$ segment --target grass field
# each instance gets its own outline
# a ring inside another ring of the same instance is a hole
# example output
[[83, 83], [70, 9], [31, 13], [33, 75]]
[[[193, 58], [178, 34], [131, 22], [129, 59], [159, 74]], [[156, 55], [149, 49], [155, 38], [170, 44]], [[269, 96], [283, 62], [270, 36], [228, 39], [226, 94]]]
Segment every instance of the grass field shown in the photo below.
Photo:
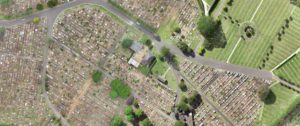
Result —
[[168, 85], [171, 89], [176, 90], [177, 86], [176, 76], [175, 75], [172, 70], [169, 70], [166, 74], [166, 76], [165, 77], [168, 82]]
[[266, 63], [266, 69], [271, 69], [288, 57], [299, 48], [300, 48], [300, 38], [299, 34], [300, 30], [300, 9], [296, 7], [293, 7], [293, 13], [291, 17], [294, 19], [289, 23], [289, 28], [287, 28], [285, 29], [285, 33], [282, 37], [282, 39], [281, 41], [277, 40], [273, 43], [274, 48], [273, 53], [269, 58], [271, 59]]
[[296, 84], [300, 86], [300, 72], [299, 74], [300, 70], [300, 54], [299, 54], [295, 56], [287, 62], [280, 67], [278, 68], [280, 69], [275, 70], [274, 73], [280, 77], [285, 79], [292, 83]]
[[[230, 63], [237, 64], [245, 66], [257, 68], [261, 66], [263, 62], [262, 60], [266, 57], [268, 50], [272, 44], [277, 38], [276, 36], [278, 32], [283, 24], [285, 19], [289, 17], [293, 8], [289, 1], [281, 0], [274, 0], [270, 1], [264, 0], [253, 0], [250, 2], [247, 0], [239, 0], [233, 2], [232, 6], [229, 6], [229, 10], [228, 13], [224, 13], [227, 17], [231, 16], [232, 20], [239, 22], [240, 26], [235, 23], [233, 25], [229, 19], [225, 20], [223, 17], [222, 22], [222, 26], [227, 40], [227, 44], [225, 48], [221, 49], [216, 49], [207, 52], [206, 56], [215, 59], [223, 61], [227, 61], [231, 53], [233, 54], [229, 61]], [[251, 39], [246, 40], [240, 39], [242, 27], [246, 23], [252, 24], [255, 30], [255, 37]]]
[[269, 99], [265, 104], [263, 108], [263, 112], [259, 122], [261, 123], [258, 123], [262, 126], [275, 126], [291, 111], [296, 107], [296, 105], [300, 103], [300, 95], [297, 93], [287, 88], [280, 85], [281, 84], [275, 84], [271, 89], [273, 95], [269, 95], [268, 98]]

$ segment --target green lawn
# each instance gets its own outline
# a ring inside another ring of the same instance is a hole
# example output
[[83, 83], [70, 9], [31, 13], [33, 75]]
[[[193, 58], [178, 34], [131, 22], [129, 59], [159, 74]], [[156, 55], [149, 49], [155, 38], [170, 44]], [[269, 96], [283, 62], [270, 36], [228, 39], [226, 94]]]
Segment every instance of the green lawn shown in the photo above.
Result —
[[278, 68], [280, 69], [278, 69], [273, 72], [278, 76], [287, 80], [292, 83], [296, 84], [300, 86], [300, 54], [299, 54], [295, 56], [280, 67]]
[[300, 95], [297, 93], [287, 88], [280, 85], [281, 84], [275, 84], [271, 89], [271, 90], [273, 93], [273, 95], [269, 95], [268, 97], [269, 101], [264, 105], [263, 110], [262, 116], [260, 122], [261, 126], [275, 126], [291, 111], [296, 107], [296, 105], [300, 103]]
[[167, 63], [162, 61], [158, 59], [156, 59], [157, 61], [153, 67], [152, 70], [151, 70], [154, 75], [162, 76], [167, 70], [169, 67]]
[[177, 84], [176, 77], [172, 70], [169, 70], [166, 74], [166, 76], [165, 77], [168, 82], [168, 85], [171, 89], [176, 90], [177, 88]]
[[283, 61], [299, 48], [300, 48], [300, 38], [299, 34], [300, 30], [300, 8], [295, 7], [292, 8], [295, 9], [293, 14], [292, 15], [293, 20], [289, 22], [289, 28], [284, 29], [285, 33], [282, 37], [282, 39], [280, 42], [277, 38], [276, 40], [273, 44], [274, 48], [273, 53], [269, 56], [270, 60], [266, 63], [266, 69], [271, 69], [273, 68], [281, 62]]
[[[277, 38], [277, 34], [282, 26], [284, 20], [290, 16], [292, 11], [293, 7], [288, 1], [282, 0], [274, 0], [270, 1], [264, 0], [262, 3], [261, 0], [253, 0], [250, 2], [247, 0], [237, 0], [239, 1], [234, 1], [232, 6], [228, 6], [229, 10], [228, 13], [224, 13], [227, 17], [227, 19], [222, 18], [222, 24], [223, 30], [227, 40], [227, 46], [223, 49], [215, 49], [211, 52], [207, 51], [206, 57], [207, 57], [223, 61], [227, 60], [241, 36], [244, 29], [242, 29], [246, 22], [251, 23], [255, 30], [255, 38], [246, 40], [241, 39], [241, 40], [231, 58], [229, 63], [237, 64], [250, 67], [258, 68], [267, 64], [263, 64], [263, 59], [269, 59], [268, 55], [268, 51], [273, 44]], [[236, 25], [238, 23], [232, 24], [229, 19], [229, 15], [235, 22], [239, 22], [240, 26]], [[275, 50], [278, 46], [274, 44]], [[296, 30], [295, 33], [299, 33]], [[293, 51], [292, 49], [287, 51]]]

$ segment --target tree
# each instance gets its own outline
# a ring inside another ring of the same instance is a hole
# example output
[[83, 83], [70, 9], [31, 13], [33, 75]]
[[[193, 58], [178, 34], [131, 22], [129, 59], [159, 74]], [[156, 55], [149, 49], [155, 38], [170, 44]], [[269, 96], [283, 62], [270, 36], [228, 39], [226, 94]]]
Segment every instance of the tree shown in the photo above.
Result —
[[41, 10], [45, 9], [44, 8], [43, 4], [40, 4], [40, 3], [36, 5], [36, 9], [40, 11]]
[[209, 37], [213, 36], [213, 35], [215, 31], [218, 27], [218, 22], [214, 21], [212, 17], [206, 16], [202, 16], [198, 19], [197, 26], [198, 29], [204, 36]]
[[260, 100], [263, 101], [266, 99], [270, 91], [269, 87], [266, 85], [260, 85], [257, 91], [257, 95]]
[[126, 117], [129, 122], [133, 122], [134, 121], [134, 117], [131, 113], [130, 115], [127, 115]]
[[187, 90], [187, 86], [185, 84], [184, 80], [180, 80], [182, 81], [179, 83], [179, 88], [184, 92], [188, 91]]
[[33, 20], [34, 25], [35, 24], [39, 24], [40, 20], [40, 18], [38, 17], [34, 17]]
[[145, 119], [141, 122], [141, 125], [143, 126], [153, 126], [153, 125], [149, 119], [147, 118]]
[[129, 39], [124, 39], [122, 42], [122, 47], [127, 49], [130, 48], [133, 43], [133, 40]]
[[191, 53], [192, 51], [192, 50], [186, 43], [179, 41], [181, 42], [179, 42], [176, 44], [177, 46], [182, 52], [187, 53]]
[[185, 126], [185, 124], [184, 123], [180, 121], [176, 121], [174, 125], [175, 126]]
[[178, 27], [176, 27], [174, 31], [179, 34], [181, 33], [181, 29]]
[[95, 83], [99, 83], [101, 79], [102, 75], [103, 74], [99, 71], [97, 70], [93, 72], [92, 78]]
[[160, 50], [161, 55], [164, 57], [168, 56], [170, 52], [170, 49], [164, 46], [164, 48], [163, 46]]
[[119, 79], [113, 80], [110, 85], [111, 86], [111, 90], [117, 93], [114, 94], [117, 94], [117, 97], [121, 97], [121, 98], [125, 99], [129, 97], [131, 93], [131, 91], [130, 87], [129, 87], [120, 80]]
[[50, 0], [47, 2], [47, 6], [51, 8], [52, 8], [58, 5], [58, 0]]
[[127, 106], [124, 110], [124, 114], [127, 115], [129, 115], [133, 114], [133, 108], [131, 106]]
[[139, 118], [144, 115], [144, 111], [142, 109], [138, 109], [134, 112], [135, 114], [138, 118]]
[[114, 116], [110, 122], [110, 126], [125, 126], [125, 125], [122, 119], [118, 116]]
[[109, 95], [111, 98], [112, 99], [114, 100], [115, 99], [118, 97], [118, 93], [116, 91], [112, 90]]
[[182, 112], [188, 112], [189, 111], [189, 107], [185, 102], [181, 101], [180, 100], [179, 104], [176, 105], [177, 109]]

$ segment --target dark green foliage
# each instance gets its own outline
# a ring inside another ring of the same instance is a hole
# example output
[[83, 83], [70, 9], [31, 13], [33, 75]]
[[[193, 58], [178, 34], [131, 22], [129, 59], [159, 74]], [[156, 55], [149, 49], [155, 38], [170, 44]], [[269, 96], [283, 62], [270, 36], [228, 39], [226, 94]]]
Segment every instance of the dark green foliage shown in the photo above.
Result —
[[50, 0], [47, 2], [47, 6], [51, 8], [52, 8], [58, 5], [58, 0]]
[[125, 124], [122, 119], [118, 116], [115, 116], [115, 118], [114, 116], [110, 122], [110, 126], [125, 126]]
[[139, 118], [144, 115], [144, 111], [142, 109], [138, 109], [133, 113]]
[[118, 93], [116, 91], [112, 90], [109, 95], [111, 98], [112, 99], [114, 99], [118, 97]]
[[183, 101], [180, 101], [180, 103], [176, 105], [177, 109], [181, 112], [188, 112], [190, 109], [188, 105], [186, 105], [188, 104]]
[[101, 79], [102, 75], [102, 73], [101, 72], [97, 70], [98, 71], [94, 71], [92, 77], [92, 78], [95, 83], [99, 83]]
[[161, 55], [164, 57], [168, 56], [170, 52], [170, 49], [166, 47], [162, 47], [160, 50]]
[[37, 4], [36, 7], [37, 10], [43, 10], [44, 8], [43, 4]]
[[185, 84], [184, 80], [181, 80], [180, 85], [179, 83], [179, 88], [184, 92], [188, 91], [187, 90], [187, 86]]
[[131, 106], [127, 106], [124, 110], [124, 114], [127, 115], [132, 115], [133, 113], [134, 112], [132, 107]]
[[143, 126], [153, 126], [153, 125], [149, 119], [147, 118], [145, 119], [141, 122], [141, 125]]
[[124, 39], [122, 42], [122, 47], [128, 49], [129, 49], [132, 44], [133, 44], [133, 40], [129, 39]]
[[[130, 95], [131, 91], [130, 87], [129, 87], [126, 85], [120, 80], [117, 79], [112, 81], [110, 86], [111, 86], [112, 91], [116, 92], [113, 94], [117, 94], [117, 97], [120, 97], [124, 99], [128, 98]], [[113, 92], [109, 93], [112, 94], [112, 93]]]
[[178, 27], [176, 27], [174, 31], [179, 34], [181, 33], [181, 29]]
[[134, 117], [131, 113], [131, 115], [126, 115], [127, 121], [132, 122], [134, 121]]
[[149, 47], [149, 49], [152, 49], [153, 48], [152, 41], [149, 39], [148, 38], [145, 42], [145, 45]]
[[180, 121], [176, 121], [174, 125], [175, 126], [185, 126], [185, 124], [184, 123]]
[[176, 44], [177, 46], [182, 52], [187, 53], [191, 53], [193, 51], [186, 43], [182, 42], [179, 42]]
[[198, 30], [205, 36], [209, 37], [213, 36], [213, 35], [215, 31], [218, 27], [218, 22], [214, 21], [212, 17], [205, 16], [201, 16], [198, 20], [197, 25]]
[[264, 101], [267, 97], [270, 91], [269, 87], [266, 85], [260, 85], [257, 91], [258, 98], [262, 101]]
[[197, 25], [198, 30], [204, 35], [207, 41], [204, 41], [204, 48], [208, 50], [213, 50], [213, 48], [224, 48], [227, 42], [226, 43], [226, 39], [224, 33], [222, 32], [222, 28], [220, 26], [220, 22], [216, 21], [213, 20], [213, 18], [205, 16], [201, 16], [198, 20]]

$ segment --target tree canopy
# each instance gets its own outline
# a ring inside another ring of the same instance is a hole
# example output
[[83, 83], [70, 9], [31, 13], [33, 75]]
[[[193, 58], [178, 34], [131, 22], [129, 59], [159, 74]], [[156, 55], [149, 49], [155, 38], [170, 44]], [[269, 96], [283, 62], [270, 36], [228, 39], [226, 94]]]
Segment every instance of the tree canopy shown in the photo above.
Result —
[[101, 79], [102, 75], [103, 74], [99, 71], [97, 70], [93, 72], [92, 78], [95, 83], [99, 83]]
[[141, 125], [143, 126], [153, 126], [153, 125], [149, 119], [147, 118], [145, 119], [141, 122]]
[[127, 38], [123, 40], [122, 43], [122, 47], [125, 48], [131, 48], [129, 47], [133, 44], [133, 40]]
[[184, 123], [180, 121], [176, 121], [174, 125], [175, 126], [185, 126], [185, 124]]
[[169, 55], [170, 51], [170, 49], [166, 47], [162, 47], [160, 50], [161, 55], [164, 57]]
[[52, 8], [58, 5], [58, 0], [50, 0], [47, 2], [47, 6], [51, 8]]
[[40, 4], [40, 3], [36, 5], [36, 9], [39, 10], [43, 10], [44, 8], [43, 4]]
[[137, 117], [140, 117], [144, 115], [144, 111], [142, 109], [138, 109], [134, 112]]
[[120, 80], [119, 79], [113, 80], [110, 85], [111, 87], [112, 92], [110, 93], [115, 92], [116, 95], [117, 93], [117, 97], [120, 97], [124, 99], [128, 98], [130, 95], [131, 91], [130, 87], [129, 87]]
[[118, 116], [114, 116], [110, 122], [110, 126], [125, 126], [125, 124], [122, 119], [123, 118], [121, 118]]
[[130, 106], [126, 106], [125, 110], [124, 108], [124, 113], [125, 115], [129, 115], [133, 114], [133, 108]]
[[214, 21], [215, 20], [211, 17], [207, 16], [202, 16], [200, 17], [199, 18], [197, 23], [197, 27], [198, 29], [204, 36], [209, 37], [213, 36], [214, 33], [218, 27], [218, 22]]

